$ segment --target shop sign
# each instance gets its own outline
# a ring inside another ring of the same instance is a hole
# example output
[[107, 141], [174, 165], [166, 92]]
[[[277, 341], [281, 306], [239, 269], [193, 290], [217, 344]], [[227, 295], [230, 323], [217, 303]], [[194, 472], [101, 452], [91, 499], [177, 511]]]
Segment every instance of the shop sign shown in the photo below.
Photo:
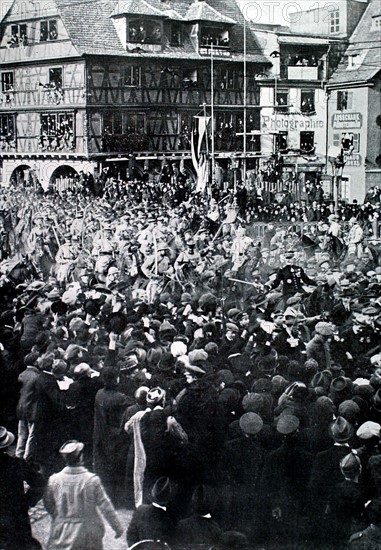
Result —
[[362, 127], [362, 114], [357, 112], [352, 113], [337, 113], [333, 114], [332, 119], [332, 127], [335, 129], [358, 129]]
[[355, 153], [345, 157], [345, 166], [360, 167], [362, 164], [362, 158], [360, 154]]

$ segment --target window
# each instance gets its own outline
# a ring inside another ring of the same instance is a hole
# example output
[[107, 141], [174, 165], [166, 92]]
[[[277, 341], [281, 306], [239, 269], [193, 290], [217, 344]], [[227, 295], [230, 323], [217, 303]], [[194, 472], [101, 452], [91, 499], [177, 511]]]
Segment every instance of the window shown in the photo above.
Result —
[[161, 44], [162, 38], [162, 26], [161, 22], [156, 21], [147, 19], [148, 20], [139, 19], [141, 20], [131, 20], [128, 25], [128, 42], [143, 44]]
[[122, 112], [105, 112], [103, 118], [102, 151], [108, 151], [119, 152], [148, 150], [149, 145], [149, 138], [146, 133], [146, 119], [144, 113]]
[[74, 117], [73, 113], [48, 113], [46, 114], [41, 114], [40, 123], [40, 148], [44, 151], [74, 150], [75, 144]]
[[221, 89], [234, 89], [235, 85], [235, 72], [231, 69], [221, 69], [219, 77], [220, 77], [219, 85]]
[[49, 71], [49, 84], [52, 89], [54, 87], [58, 89], [62, 88], [63, 78], [62, 71], [63, 73], [62, 68], [50, 68]]
[[275, 151], [278, 152], [282, 152], [287, 150], [288, 142], [288, 132], [282, 132], [282, 133], [275, 135]]
[[288, 90], [277, 90], [276, 97], [276, 105], [282, 108], [277, 109], [277, 112], [288, 112], [288, 106], [287, 108], [288, 102]]
[[16, 151], [15, 119], [15, 115], [10, 115], [4, 114], [0, 116], [0, 151]]
[[355, 133], [347, 132], [345, 133], [337, 133], [333, 134], [333, 145], [342, 148], [347, 151], [353, 153], [360, 153], [360, 133]]
[[188, 69], [183, 71], [183, 79], [182, 84], [184, 89], [186, 89], [193, 88], [198, 86], [198, 77], [197, 70], [195, 69]]
[[301, 94], [301, 112], [305, 114], [314, 114], [315, 112], [315, 91], [313, 90], [303, 91], [302, 89]]
[[21, 45], [27, 45], [27, 25], [25, 24], [15, 24], [11, 25], [11, 36], [9, 41], [8, 42], [11, 48], [12, 47], [17, 47]]
[[120, 135], [129, 134], [144, 133], [145, 129], [145, 115], [140, 113], [120, 112], [106, 112], [103, 119], [104, 125], [104, 132], [113, 135]]
[[314, 132], [305, 131], [301, 131], [303, 132], [300, 132], [300, 149], [302, 153], [306, 154], [310, 153], [314, 153], [315, 149], [314, 136]]
[[230, 43], [230, 38], [228, 29], [223, 29], [215, 27], [207, 27], [203, 26], [201, 30], [200, 37], [200, 45], [203, 46], [212, 46], [210, 45], [221, 47], [229, 47]]
[[335, 33], [340, 31], [340, 14], [339, 10], [335, 10], [335, 11], [330, 12], [329, 26], [330, 33]]
[[178, 23], [172, 23], [171, 25], [170, 38], [170, 44], [176, 46], [181, 45], [182, 43], [182, 29], [180, 24]]
[[58, 37], [57, 25], [57, 21], [55, 20], [47, 20], [45, 21], [41, 21], [40, 24], [40, 42], [56, 40]]
[[12, 71], [2, 72], [1, 75], [1, 90], [4, 94], [8, 91], [13, 91], [14, 81], [14, 76]]
[[140, 67], [130, 65], [126, 67], [125, 66], [124, 75], [124, 86], [128, 87], [129, 86], [139, 86], [141, 83], [141, 74]]
[[337, 96], [337, 110], [342, 111], [353, 109], [353, 92], [343, 91], [338, 91]]
[[371, 31], [381, 31], [381, 15], [376, 15], [378, 16], [373, 16], [372, 19]]

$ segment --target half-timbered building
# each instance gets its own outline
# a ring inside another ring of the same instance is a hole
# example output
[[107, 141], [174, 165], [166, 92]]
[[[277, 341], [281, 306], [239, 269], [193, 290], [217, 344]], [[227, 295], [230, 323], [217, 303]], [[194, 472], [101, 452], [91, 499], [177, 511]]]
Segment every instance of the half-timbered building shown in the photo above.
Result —
[[[108, 167], [123, 177], [131, 170], [156, 169], [167, 157], [171, 162], [184, 161], [186, 167], [191, 168], [190, 151], [192, 120], [195, 115], [213, 115], [213, 152], [217, 158], [229, 158], [233, 151], [243, 151], [243, 131], [260, 130], [259, 89], [255, 77], [271, 64], [263, 55], [252, 33], [246, 35], [242, 13], [235, 1], [210, 0], [204, 1], [176, 0], [15, 0], [2, 21], [0, 40], [1, 85], [0, 94], [0, 157], [3, 184], [15, 179], [37, 178], [45, 189], [58, 178], [85, 172], [96, 174]], [[245, 153], [259, 154], [260, 142], [252, 138]]]

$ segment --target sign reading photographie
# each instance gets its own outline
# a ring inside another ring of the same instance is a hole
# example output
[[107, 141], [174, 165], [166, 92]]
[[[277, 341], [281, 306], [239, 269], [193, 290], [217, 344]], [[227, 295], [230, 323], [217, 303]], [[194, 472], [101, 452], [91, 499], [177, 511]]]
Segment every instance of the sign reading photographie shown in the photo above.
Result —
[[352, 113], [335, 113], [332, 117], [332, 128], [337, 129], [358, 129], [362, 127], [362, 114], [357, 112]]

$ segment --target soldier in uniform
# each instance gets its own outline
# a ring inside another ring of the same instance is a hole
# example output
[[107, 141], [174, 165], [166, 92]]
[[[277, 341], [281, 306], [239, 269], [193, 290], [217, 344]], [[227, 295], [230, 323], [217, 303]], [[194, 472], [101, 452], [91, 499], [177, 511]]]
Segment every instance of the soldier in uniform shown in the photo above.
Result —
[[64, 243], [60, 245], [55, 258], [56, 264], [57, 262], [56, 273], [57, 281], [60, 283], [64, 283], [68, 282], [70, 273], [74, 266], [78, 257], [78, 250], [73, 244], [71, 240], [71, 234], [67, 232], [64, 236]]
[[297, 293], [304, 293], [303, 285], [311, 285], [316, 286], [316, 282], [308, 277], [303, 268], [293, 263], [294, 257], [294, 251], [287, 251], [285, 254], [286, 265], [282, 268], [279, 269], [275, 279], [272, 283], [266, 283], [266, 285], [273, 289], [277, 288], [283, 282], [283, 295], [284, 303], [286, 303], [289, 298]]

